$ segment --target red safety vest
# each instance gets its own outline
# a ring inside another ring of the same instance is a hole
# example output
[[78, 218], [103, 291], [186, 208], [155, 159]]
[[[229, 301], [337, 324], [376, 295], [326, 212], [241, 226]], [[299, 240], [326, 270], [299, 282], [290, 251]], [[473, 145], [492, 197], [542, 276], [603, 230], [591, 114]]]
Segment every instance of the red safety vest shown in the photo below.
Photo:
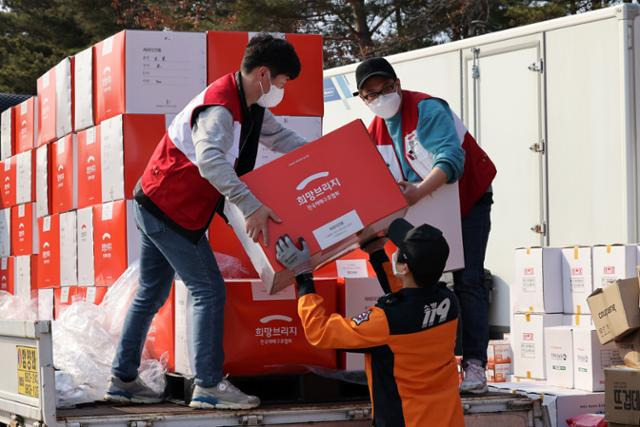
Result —
[[[457, 133], [462, 147], [465, 151], [464, 171], [458, 181], [461, 212], [462, 217], [466, 216], [475, 204], [487, 191], [496, 174], [495, 166], [489, 157], [480, 147], [456, 114], [452, 111]], [[403, 90], [401, 110], [402, 118], [402, 139], [404, 158], [414, 172], [423, 180], [433, 168], [433, 154], [424, 148], [417, 138], [417, 130], [419, 116], [418, 103], [429, 98], [439, 99], [424, 93]], [[376, 115], [369, 127], [369, 131], [381, 154], [384, 158], [396, 180], [401, 181], [407, 178], [403, 176], [402, 169], [384, 120]]]

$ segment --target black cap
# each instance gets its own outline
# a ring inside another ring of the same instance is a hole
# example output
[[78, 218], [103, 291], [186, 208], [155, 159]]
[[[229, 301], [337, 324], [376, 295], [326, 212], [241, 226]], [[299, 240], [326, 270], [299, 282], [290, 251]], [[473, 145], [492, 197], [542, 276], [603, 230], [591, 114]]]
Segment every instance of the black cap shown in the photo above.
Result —
[[[381, 57], [377, 57], [375, 58], [371, 58], [364, 61], [356, 67], [356, 82], [358, 91], [360, 90], [367, 79], [374, 76], [380, 76], [394, 79], [398, 79], [393, 68], [387, 60]], [[360, 92], [354, 92], [353, 95], [357, 96]]]
[[449, 255], [449, 246], [441, 231], [435, 227], [425, 224], [415, 227], [404, 219], [400, 218], [393, 221], [390, 226], [387, 233], [389, 238], [398, 248], [398, 262], [408, 264], [409, 269], [417, 283], [423, 287], [437, 282], [442, 275]]

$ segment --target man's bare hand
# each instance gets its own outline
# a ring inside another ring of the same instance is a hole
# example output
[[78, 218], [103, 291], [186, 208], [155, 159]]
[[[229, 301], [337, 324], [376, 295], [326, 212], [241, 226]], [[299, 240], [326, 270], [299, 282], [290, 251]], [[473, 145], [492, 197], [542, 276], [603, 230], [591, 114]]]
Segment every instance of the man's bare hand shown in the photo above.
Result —
[[258, 237], [262, 234], [265, 246], [269, 245], [268, 236], [268, 222], [270, 218], [277, 223], [282, 223], [281, 219], [268, 207], [266, 205], [262, 205], [261, 207], [248, 217], [246, 219], [246, 231], [249, 236], [254, 242], [258, 242]]

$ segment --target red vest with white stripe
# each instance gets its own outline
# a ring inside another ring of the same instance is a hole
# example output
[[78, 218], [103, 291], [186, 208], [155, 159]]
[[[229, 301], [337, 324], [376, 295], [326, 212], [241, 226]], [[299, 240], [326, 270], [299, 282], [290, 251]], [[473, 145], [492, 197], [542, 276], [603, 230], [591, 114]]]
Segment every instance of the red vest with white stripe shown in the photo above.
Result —
[[[496, 174], [496, 168], [491, 160], [468, 131], [458, 116], [452, 111], [457, 133], [462, 147], [465, 151], [464, 171], [458, 181], [461, 212], [463, 217], [467, 215], [475, 204], [487, 191]], [[415, 173], [423, 180], [430, 173], [433, 167], [433, 154], [424, 148], [417, 138], [417, 130], [419, 116], [418, 103], [422, 101], [433, 97], [424, 93], [402, 90], [401, 118], [402, 122], [402, 142], [404, 159]], [[369, 132], [397, 181], [406, 180], [390, 135], [384, 120], [376, 115], [369, 127]]]
[[175, 224], [188, 231], [198, 232], [206, 229], [222, 196], [206, 179], [201, 176], [196, 163], [194, 143], [192, 139], [191, 129], [196, 117], [197, 112], [209, 106], [218, 105], [225, 107], [231, 112], [234, 122], [234, 142], [232, 148], [226, 155], [228, 161], [234, 166], [238, 157], [243, 110], [237, 82], [234, 74], [228, 74], [215, 81], [189, 103], [174, 119], [152, 155], [141, 178], [141, 186], [145, 196], [167, 217]]

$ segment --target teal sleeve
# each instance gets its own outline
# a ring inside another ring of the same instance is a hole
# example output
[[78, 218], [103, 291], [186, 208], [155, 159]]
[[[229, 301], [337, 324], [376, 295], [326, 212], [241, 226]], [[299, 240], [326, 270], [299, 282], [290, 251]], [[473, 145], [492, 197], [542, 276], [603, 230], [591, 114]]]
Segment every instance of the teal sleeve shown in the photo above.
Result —
[[417, 134], [419, 140], [425, 149], [432, 153], [434, 158], [434, 166], [439, 168], [447, 175], [447, 182], [451, 183], [459, 179], [463, 172], [464, 168], [465, 153], [461, 146], [461, 142], [458, 136], [454, 120], [451, 111], [446, 103], [437, 99], [428, 99], [419, 103], [419, 116]]

